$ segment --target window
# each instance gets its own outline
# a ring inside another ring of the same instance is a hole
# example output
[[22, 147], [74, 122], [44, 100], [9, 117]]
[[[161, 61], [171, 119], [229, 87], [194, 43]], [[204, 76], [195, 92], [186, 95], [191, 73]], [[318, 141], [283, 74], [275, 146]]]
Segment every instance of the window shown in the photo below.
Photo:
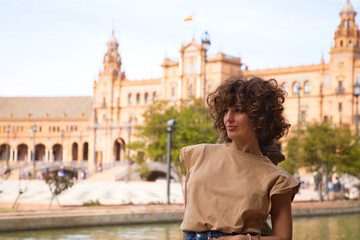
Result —
[[296, 83], [293, 83], [292, 91], [293, 95], [298, 95], [300, 90], [301, 90], [300, 85], [298, 82], [294, 82]]
[[344, 81], [340, 80], [338, 82], [338, 88], [335, 89], [335, 93], [338, 94], [344, 94], [345, 92], [345, 90], [343, 86], [343, 82]]
[[176, 88], [172, 87], [171, 92], [171, 96], [175, 96], [175, 89]]
[[148, 104], [149, 100], [149, 94], [147, 93], [145, 93], [145, 104]]
[[324, 121], [325, 123], [329, 121], [327, 120], [329, 120], [327, 115], [324, 116]]
[[340, 47], [344, 46], [343, 45], [343, 40], [341, 40], [340, 43]]
[[342, 112], [342, 104], [341, 101], [338, 105], [339, 112]]
[[305, 95], [309, 95], [311, 91], [311, 85], [309, 81], [306, 81], [304, 84], [304, 93]]
[[190, 97], [193, 96], [193, 87], [192, 83], [189, 87], [189, 95]]
[[283, 82], [285, 83], [282, 83], [283, 90], [286, 92], [288, 92], [288, 90], [287, 83]]
[[140, 95], [138, 92], [136, 95], [136, 104], [139, 105], [140, 103]]
[[128, 96], [128, 105], [132, 105], [132, 95], [131, 92]]
[[155, 102], [159, 99], [158, 98], [157, 92], [154, 92], [153, 95], [153, 102]]

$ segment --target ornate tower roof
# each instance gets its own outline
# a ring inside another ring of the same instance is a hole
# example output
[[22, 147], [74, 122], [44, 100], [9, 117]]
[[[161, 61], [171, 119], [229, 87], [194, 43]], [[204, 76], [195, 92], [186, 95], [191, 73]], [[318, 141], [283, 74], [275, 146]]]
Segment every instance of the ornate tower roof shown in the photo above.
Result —
[[343, 13], [348, 12], [354, 12], [353, 8], [349, 0], [347, 0], [347, 2], [343, 8], [341, 12], [345, 12]]
[[112, 32], [112, 35], [110, 39], [107, 44], [108, 48], [108, 49], [104, 56], [103, 66], [104, 68], [104, 72], [110, 73], [113, 74], [113, 72], [119, 72], [121, 68], [121, 59], [120, 55], [118, 51], [118, 47], [119, 45], [115, 38], [114, 33], [114, 29]]
[[112, 35], [107, 44], [108, 47], [115, 48], [117, 49], [119, 45], [114, 35], [114, 30], [112, 30]]
[[347, 0], [346, 4], [342, 9], [339, 15], [340, 15], [341, 19], [336, 31], [335, 32], [334, 41], [334, 45], [333, 50], [344, 52], [345, 51], [355, 51], [353, 50], [360, 51], [360, 33], [357, 25], [355, 21], [356, 12], [353, 8], [349, 0]]

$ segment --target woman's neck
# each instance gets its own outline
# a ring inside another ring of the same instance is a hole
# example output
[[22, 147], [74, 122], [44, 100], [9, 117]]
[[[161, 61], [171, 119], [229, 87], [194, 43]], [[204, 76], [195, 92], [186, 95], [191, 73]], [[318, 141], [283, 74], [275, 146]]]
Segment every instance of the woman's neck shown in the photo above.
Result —
[[229, 143], [229, 147], [235, 149], [248, 153], [256, 155], [260, 155], [262, 156], [259, 145], [257, 141], [258, 140], [254, 141], [249, 140], [245, 142], [233, 141]]

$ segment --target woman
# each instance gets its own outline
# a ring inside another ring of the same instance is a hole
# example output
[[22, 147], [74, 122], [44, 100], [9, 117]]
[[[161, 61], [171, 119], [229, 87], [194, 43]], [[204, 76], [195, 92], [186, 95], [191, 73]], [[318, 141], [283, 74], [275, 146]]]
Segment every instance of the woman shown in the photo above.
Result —
[[[283, 240], [292, 239], [292, 227], [291, 202], [299, 188], [299, 183], [283, 169], [278, 167], [261, 153], [260, 146], [270, 146], [286, 134], [290, 126], [283, 117], [284, 92], [274, 79], [267, 81], [257, 77], [248, 79], [244, 76], [238, 76], [229, 79], [222, 83], [207, 99], [210, 114], [213, 119], [215, 130], [219, 132], [220, 138], [226, 144], [201, 144], [182, 148], [180, 152], [180, 160], [185, 166], [187, 170], [185, 189], [185, 213], [181, 228], [184, 233], [185, 240], [206, 240], [216, 238], [222, 240], [249, 240], [254, 239]], [[272, 236], [261, 236], [261, 229], [265, 224], [270, 213], [273, 231]]]

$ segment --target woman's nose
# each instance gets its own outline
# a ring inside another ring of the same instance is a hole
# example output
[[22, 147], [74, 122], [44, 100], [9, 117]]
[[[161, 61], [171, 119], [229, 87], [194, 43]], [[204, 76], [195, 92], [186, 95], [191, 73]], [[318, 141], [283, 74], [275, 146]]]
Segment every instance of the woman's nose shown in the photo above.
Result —
[[225, 115], [225, 120], [228, 121], [233, 121], [233, 115], [231, 111], [228, 111]]

